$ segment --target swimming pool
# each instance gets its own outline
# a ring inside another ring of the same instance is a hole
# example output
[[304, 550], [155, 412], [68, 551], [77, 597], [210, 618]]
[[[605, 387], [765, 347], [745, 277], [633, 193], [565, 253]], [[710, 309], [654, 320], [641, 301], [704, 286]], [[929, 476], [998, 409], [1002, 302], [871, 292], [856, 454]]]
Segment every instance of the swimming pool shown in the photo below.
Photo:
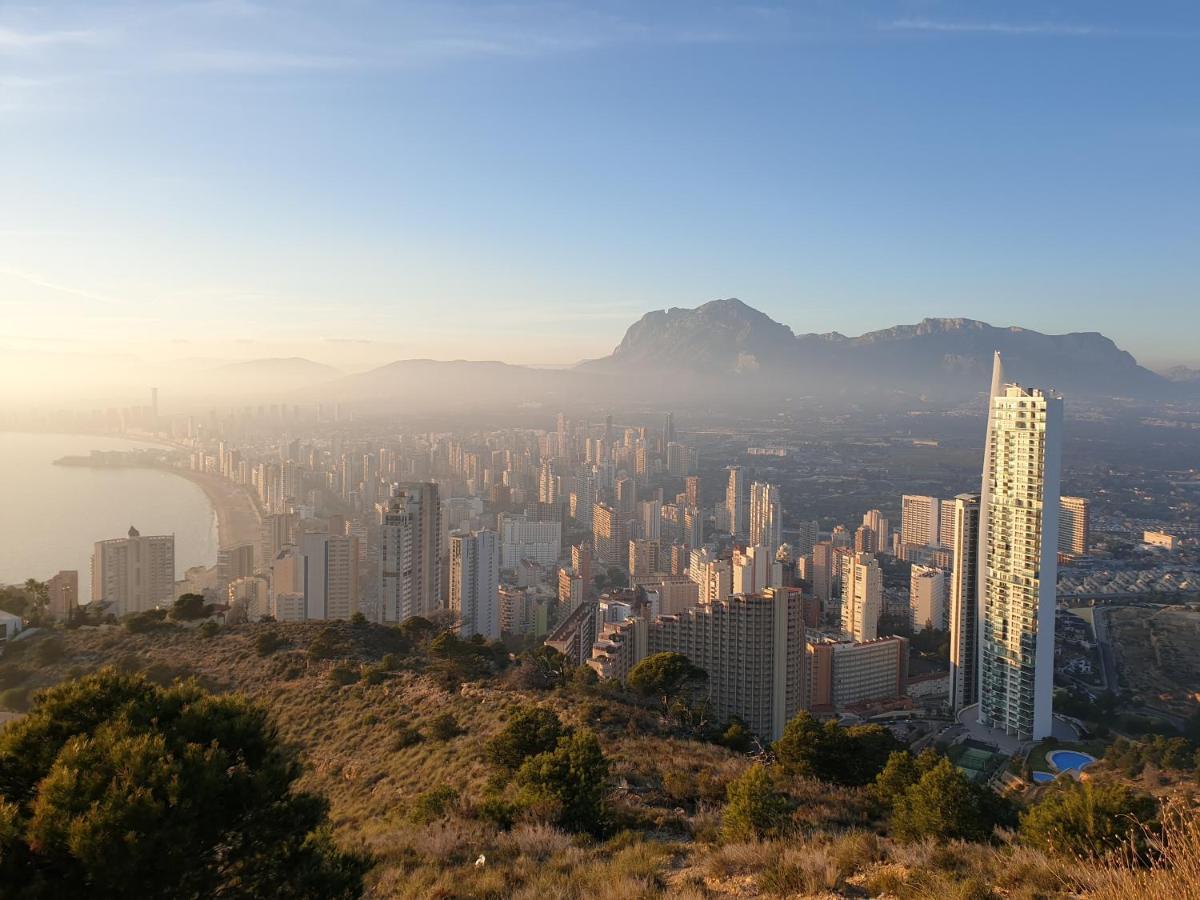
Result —
[[1033, 771], [1031, 775], [1033, 782], [1039, 784], [1046, 784], [1054, 781], [1056, 777], [1054, 774], [1042, 771]]
[[1047, 754], [1046, 758], [1049, 764], [1058, 772], [1078, 773], [1097, 760], [1089, 754], [1071, 750], [1058, 750]]

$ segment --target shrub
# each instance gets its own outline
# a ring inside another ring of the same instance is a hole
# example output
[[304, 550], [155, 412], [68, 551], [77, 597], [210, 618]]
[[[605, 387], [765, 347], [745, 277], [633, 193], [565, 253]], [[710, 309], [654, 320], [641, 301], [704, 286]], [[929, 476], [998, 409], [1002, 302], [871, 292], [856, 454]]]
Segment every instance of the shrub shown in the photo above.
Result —
[[1020, 834], [1022, 841], [1030, 846], [1054, 853], [1081, 857], [1098, 856], [1131, 843], [1144, 846], [1145, 828], [1151, 825], [1157, 807], [1152, 797], [1136, 793], [1124, 785], [1088, 782], [1058, 781], [1042, 799], [1020, 816]]
[[523, 763], [514, 780], [519, 804], [541, 818], [551, 818], [568, 831], [599, 833], [605, 828], [605, 796], [608, 765], [595, 734], [588, 729], [581, 729], [561, 739], [555, 750], [531, 757]]
[[162, 609], [153, 609], [127, 615], [122, 620], [122, 625], [131, 633], [137, 634], [144, 633], [172, 626], [166, 622], [167, 611]]
[[425, 792], [417, 797], [409, 813], [410, 820], [418, 824], [428, 824], [446, 816], [459, 801], [459, 792], [449, 785], [441, 785]]
[[343, 664], [340, 664], [333, 667], [329, 672], [328, 676], [330, 681], [339, 686], [346, 686], [354, 683], [358, 681], [360, 677], [360, 671], [354, 668]]
[[892, 819], [892, 829], [899, 838], [910, 841], [931, 838], [942, 841], [957, 839], [984, 841], [991, 837], [994, 826], [1002, 820], [1001, 810], [1003, 801], [989, 789], [972, 784], [945, 758], [939, 761], [902, 795], [896, 798]]
[[501, 731], [487, 742], [486, 751], [491, 762], [498, 767], [514, 773], [527, 758], [555, 749], [565, 730], [559, 718], [552, 710], [528, 705], [518, 710]]
[[463, 733], [455, 717], [450, 713], [442, 713], [430, 719], [429, 728], [430, 737], [440, 741], [450, 740]]
[[210, 638], [215, 637], [220, 630], [220, 624], [212, 620], [208, 620], [200, 624], [197, 630], [200, 635], [205, 638]]
[[809, 777], [844, 785], [856, 786], [870, 784], [886, 765], [892, 753], [901, 746], [889, 730], [879, 725], [865, 725], [843, 728], [835, 721], [821, 723], [808, 712], [801, 712], [788, 723], [781, 738], [772, 746], [785, 772], [802, 777]]
[[294, 752], [280, 744], [264, 710], [237, 695], [210, 696], [192, 682], [163, 689], [138, 676], [107, 670], [40, 692], [29, 715], [0, 731], [0, 883], [16, 887], [28, 897], [119, 897], [275, 896], [348, 898], [359, 896], [366, 860], [336, 851], [324, 830], [327, 805], [321, 797], [294, 790], [301, 769]]
[[785, 796], [777, 790], [766, 767], [756, 763], [746, 770], [741, 776], [730, 783], [727, 789], [727, 802], [722, 815], [722, 838], [729, 842], [742, 842], [776, 836], [783, 830], [790, 812], [790, 804]]
[[194, 593], [185, 593], [176, 599], [169, 613], [169, 618], [180, 621], [191, 621], [205, 618], [210, 615], [210, 609], [206, 604], [203, 595]]
[[287, 641], [278, 633], [274, 631], [267, 631], [257, 635], [254, 641], [255, 652], [261, 657], [269, 656], [279, 649], [287, 645]]
[[406, 724], [401, 724], [396, 730], [392, 743], [392, 747], [393, 751], [398, 751], [414, 745], [422, 741], [423, 737], [419, 731]]

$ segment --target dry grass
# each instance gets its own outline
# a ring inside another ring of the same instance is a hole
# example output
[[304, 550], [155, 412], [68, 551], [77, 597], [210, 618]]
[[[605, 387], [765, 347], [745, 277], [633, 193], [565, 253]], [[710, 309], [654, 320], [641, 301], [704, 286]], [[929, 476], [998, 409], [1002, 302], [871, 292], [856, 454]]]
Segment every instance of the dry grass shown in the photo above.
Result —
[[[423, 658], [400, 654], [397, 670], [341, 687], [330, 682], [327, 671], [337, 664], [370, 666], [397, 649], [387, 628], [335, 626], [339, 651], [335, 658], [313, 662], [305, 652], [324, 624], [227, 627], [209, 640], [184, 627], [135, 636], [123, 630], [64, 632], [62, 658], [43, 666], [7, 659], [0, 667], [21, 666], [27, 687], [40, 687], [114, 662], [164, 681], [193, 675], [214, 690], [240, 689], [272, 710], [282, 738], [298, 747], [308, 766], [302, 784], [329, 797], [333, 824], [342, 842], [369, 850], [378, 862], [367, 880], [368, 896], [379, 898], [571, 898], [606, 900], [820, 896], [1029, 900], [1074, 897], [1200, 900], [1200, 823], [1182, 806], [1156, 846], [1160, 860], [1149, 869], [1058, 861], [1017, 845], [900, 844], [881, 837], [868, 791], [799, 780], [787, 787], [796, 809], [790, 838], [760, 843], [722, 845], [717, 838], [726, 785], [746, 768], [747, 760], [719, 747], [664, 734], [656, 716], [607, 698], [508, 690], [500, 680], [470, 683], [450, 692], [423, 673]], [[566, 722], [597, 728], [612, 763], [614, 820], [624, 831], [604, 843], [574, 837], [545, 824], [522, 822], [505, 833], [477, 816], [491, 772], [483, 747], [515, 708], [530, 702], [552, 706]], [[419, 826], [411, 820], [413, 805], [425, 792], [444, 786], [459, 792], [443, 818]], [[437, 715], [449, 713], [465, 732], [444, 741], [429, 736], [428, 723]], [[259, 656], [254, 640], [267, 629], [280, 633], [287, 643], [273, 654]]]
[[1115, 859], [1098, 866], [1080, 865], [1080, 877], [1092, 896], [1105, 900], [1123, 900], [1134, 897], [1140, 900], [1200, 900], [1200, 819], [1194, 806], [1178, 800], [1168, 804], [1163, 819], [1163, 827], [1160, 833], [1147, 835], [1153, 860], [1149, 866], [1143, 866], [1126, 858]]

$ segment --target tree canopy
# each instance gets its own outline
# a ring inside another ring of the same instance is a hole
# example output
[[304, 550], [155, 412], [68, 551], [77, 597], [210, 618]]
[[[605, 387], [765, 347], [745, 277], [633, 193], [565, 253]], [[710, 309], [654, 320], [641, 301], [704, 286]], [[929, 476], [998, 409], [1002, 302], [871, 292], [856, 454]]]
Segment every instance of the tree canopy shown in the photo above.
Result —
[[555, 749], [529, 757], [521, 766], [514, 779], [519, 805], [539, 816], [553, 820], [566, 830], [599, 834], [606, 826], [605, 794], [609, 767], [596, 735], [588, 729], [580, 729], [560, 739]]
[[239, 696], [211, 696], [192, 682], [164, 689], [139, 676], [107, 670], [61, 684], [38, 695], [30, 714], [0, 730], [0, 884], [19, 887], [10, 896], [34, 898], [71, 896], [173, 898], [276, 896], [342, 898], [359, 896], [365, 860], [335, 849], [325, 830], [327, 803], [320, 797], [293, 789], [301, 769], [293, 753], [280, 745], [265, 711]]
[[822, 723], [805, 710], [789, 721], [782, 737], [772, 746], [783, 769], [793, 776], [807, 777], [849, 786], [859, 786], [871, 783], [888, 762], [889, 756], [901, 746], [889, 730], [878, 724], [843, 727], [833, 720]]
[[493, 763], [504, 770], [515, 772], [529, 757], [554, 750], [559, 740], [566, 732], [559, 718], [554, 711], [543, 707], [527, 706], [518, 710], [501, 731], [487, 742], [487, 751]]
[[685, 655], [673, 652], [660, 652], [647, 657], [634, 666], [627, 677], [627, 685], [642, 696], [658, 696], [665, 710], [670, 707], [671, 700], [707, 681], [707, 673], [701, 668], [693, 664]]
[[918, 780], [894, 800], [891, 827], [896, 836], [905, 840], [919, 840], [930, 838], [941, 841], [958, 839], [982, 842], [990, 839], [997, 824], [1008, 824], [1009, 808], [1005, 801], [988, 788], [971, 783], [948, 759], [941, 758], [920, 776]]
[[768, 768], [756, 762], [740, 776], [729, 784], [727, 790], [727, 802], [722, 815], [722, 837], [728, 841], [748, 841], [776, 836], [787, 823], [791, 809], [791, 805], [786, 795], [779, 791], [773, 783]]

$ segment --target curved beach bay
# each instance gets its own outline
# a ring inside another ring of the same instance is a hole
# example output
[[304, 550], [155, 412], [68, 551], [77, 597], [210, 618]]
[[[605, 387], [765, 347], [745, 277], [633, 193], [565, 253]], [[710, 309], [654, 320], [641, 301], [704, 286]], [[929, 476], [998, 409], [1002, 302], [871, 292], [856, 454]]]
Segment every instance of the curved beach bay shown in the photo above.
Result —
[[151, 444], [104, 436], [0, 432], [0, 582], [13, 583], [32, 577], [44, 580], [60, 569], [78, 569], [82, 599], [90, 596], [90, 559], [94, 541], [123, 536], [133, 524], [144, 534], [176, 534], [176, 578], [181, 578], [190, 567], [215, 565], [218, 548], [257, 540], [257, 514], [247, 495], [225, 481], [192, 473], [148, 468], [100, 468], [53, 465], [62, 456], [87, 456], [91, 450], [126, 450]]

